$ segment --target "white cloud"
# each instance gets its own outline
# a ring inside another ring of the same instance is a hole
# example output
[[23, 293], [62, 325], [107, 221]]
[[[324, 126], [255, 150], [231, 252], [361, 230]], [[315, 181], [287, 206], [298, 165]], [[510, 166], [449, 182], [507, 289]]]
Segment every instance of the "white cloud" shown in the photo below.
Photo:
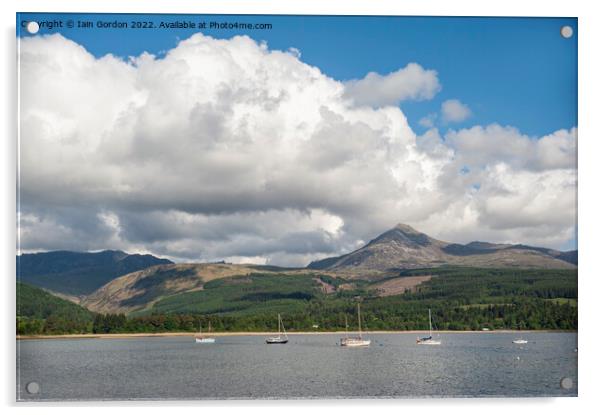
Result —
[[516, 169], [533, 170], [571, 169], [576, 167], [576, 127], [569, 130], [559, 130], [549, 135], [542, 137], [529, 137], [520, 133], [516, 128], [494, 124], [484, 127], [478, 126], [458, 131], [449, 131], [446, 136], [446, 143], [456, 151], [459, 160], [466, 165], [479, 167], [485, 164], [503, 162]]
[[291, 46], [288, 50], [292, 55], [299, 59], [301, 58], [301, 52], [298, 48], [292, 47]]
[[405, 100], [424, 100], [433, 98], [436, 93], [441, 89], [438, 79], [436, 70], [426, 70], [416, 63], [409, 63], [407, 66], [394, 72], [384, 75], [373, 72], [368, 73], [363, 79], [348, 81], [345, 85], [345, 97], [349, 98], [357, 105], [365, 105], [377, 108], [389, 105], [396, 105]]
[[[23, 250], [64, 249], [91, 250], [109, 248], [147, 252], [187, 261], [249, 260], [287, 265], [303, 265], [313, 259], [347, 252], [401, 221], [446, 240], [461, 241], [484, 239], [560, 246], [573, 236], [576, 213], [576, 130], [561, 130], [540, 138], [526, 137], [516, 129], [494, 125], [448, 132], [443, 140], [435, 128], [417, 138], [400, 109], [390, 106], [377, 109], [349, 102], [349, 86], [326, 76], [320, 70], [301, 61], [297, 52], [274, 51], [244, 36], [221, 41], [196, 33], [160, 58], [145, 54], [126, 62], [111, 56], [96, 59], [77, 44], [58, 35], [21, 39], [21, 239]], [[416, 72], [427, 86], [401, 88], [403, 75], [388, 75], [396, 100], [429, 97], [439, 86], [434, 72], [410, 65], [401, 71]], [[364, 97], [375, 103], [377, 94]]]
[[441, 106], [441, 112], [443, 120], [447, 122], [461, 122], [467, 119], [471, 114], [469, 107], [456, 99], [451, 99], [443, 102]]
[[435, 122], [437, 118], [437, 114], [435, 113], [431, 113], [424, 117], [423, 117], [419, 120], [419, 124], [424, 127], [427, 128], [433, 128], [435, 124]]

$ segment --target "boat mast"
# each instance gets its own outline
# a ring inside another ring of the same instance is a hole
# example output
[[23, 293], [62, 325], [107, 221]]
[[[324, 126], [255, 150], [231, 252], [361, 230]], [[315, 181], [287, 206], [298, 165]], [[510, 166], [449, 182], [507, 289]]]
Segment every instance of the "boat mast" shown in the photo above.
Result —
[[282, 318], [281, 320], [281, 327], [285, 338], [288, 339], [288, 337], [286, 331], [284, 327], [284, 325], [282, 321]]
[[358, 322], [359, 332], [359, 336], [360, 340], [362, 338], [361, 331], [361, 322], [360, 305], [358, 301]]
[[348, 335], [348, 324], [347, 317], [345, 314], [345, 338], [346, 338], [350, 337]]
[[431, 314], [431, 310], [429, 307], [429, 337], [432, 337], [432, 329]]

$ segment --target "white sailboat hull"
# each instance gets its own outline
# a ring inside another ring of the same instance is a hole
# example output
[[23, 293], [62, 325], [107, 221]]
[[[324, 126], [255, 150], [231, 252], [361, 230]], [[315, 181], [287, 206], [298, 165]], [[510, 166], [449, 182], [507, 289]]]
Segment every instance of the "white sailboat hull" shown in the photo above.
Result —
[[195, 338], [195, 342], [198, 343], [215, 343], [215, 338]]
[[426, 345], [441, 345], [441, 341], [440, 340], [430, 339], [425, 340], [419, 339], [417, 339], [417, 344]]
[[529, 342], [526, 340], [521, 339], [520, 339], [513, 340], [513, 343], [516, 344], [526, 344]]
[[266, 339], [266, 343], [269, 344], [285, 344], [288, 342], [288, 338], [278, 337], [271, 337]]
[[341, 346], [348, 347], [363, 347], [368, 346], [371, 344], [371, 340], [362, 339], [354, 338], [342, 338], [340, 342]]

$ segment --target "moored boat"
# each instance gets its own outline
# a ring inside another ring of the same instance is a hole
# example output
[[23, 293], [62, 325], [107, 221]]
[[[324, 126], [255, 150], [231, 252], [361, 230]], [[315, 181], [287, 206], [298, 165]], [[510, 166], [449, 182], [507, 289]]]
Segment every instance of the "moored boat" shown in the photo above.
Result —
[[357, 307], [358, 315], [358, 337], [349, 337], [347, 333], [347, 320], [346, 323], [346, 337], [340, 340], [340, 345], [347, 347], [354, 347], [369, 346], [371, 343], [371, 339], [362, 339], [361, 322], [361, 318], [360, 305], [358, 302], [358, 309]]
[[288, 341], [288, 337], [281, 318], [280, 314], [278, 314], [278, 336], [274, 336], [266, 338], [266, 343], [269, 344], [286, 344]]
[[[215, 338], [207, 336], [203, 336], [202, 333], [202, 327], [200, 322], [199, 327], [199, 333], [195, 338], [195, 342], [198, 343], [215, 343]], [[208, 332], [212, 331], [211, 330], [211, 324], [209, 321]]]
[[440, 345], [442, 340], [433, 338], [431, 310], [429, 308], [429, 335], [428, 337], [418, 338], [416, 342], [418, 343], [416, 344], [429, 345]]

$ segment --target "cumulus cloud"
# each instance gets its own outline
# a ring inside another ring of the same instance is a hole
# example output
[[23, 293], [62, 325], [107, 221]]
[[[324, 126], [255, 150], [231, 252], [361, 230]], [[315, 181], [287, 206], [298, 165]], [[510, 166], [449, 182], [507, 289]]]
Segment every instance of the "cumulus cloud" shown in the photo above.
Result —
[[[384, 77], [373, 75], [351, 84], [338, 81], [302, 61], [298, 50], [278, 51], [244, 36], [220, 40], [196, 33], [159, 58], [145, 53], [126, 61], [110, 55], [97, 59], [76, 43], [57, 35], [21, 39], [21, 85], [20, 234], [21, 248], [27, 251], [61, 249], [92, 250], [109, 248], [167, 256], [180, 261], [232, 260], [297, 266], [322, 257], [348, 252], [401, 221], [442, 239], [464, 242], [474, 239], [560, 246], [574, 235], [576, 174], [576, 130], [561, 130], [544, 137], [526, 137], [514, 128], [495, 125], [447, 132], [443, 138], [435, 128], [417, 138], [399, 107], [380, 105], [402, 99], [426, 99], [438, 90], [437, 75], [414, 64]], [[362, 94], [367, 78], [390, 84], [395, 93], [378, 102], [371, 89]], [[407, 77], [421, 80], [417, 89]]]
[[542, 137], [528, 137], [513, 127], [493, 124], [485, 127], [478, 126], [458, 131], [449, 131], [446, 136], [446, 143], [456, 151], [458, 157], [464, 164], [477, 167], [482, 165], [502, 162], [516, 169], [532, 170], [570, 169], [576, 167], [576, 127], [569, 130], [559, 130], [549, 135]]
[[424, 117], [423, 117], [419, 120], [419, 124], [424, 127], [427, 128], [433, 128], [435, 124], [435, 122], [437, 118], [437, 114], [435, 113], [431, 113]]
[[443, 120], [447, 122], [461, 122], [467, 119], [471, 115], [471, 111], [469, 107], [460, 101], [456, 99], [451, 99], [443, 102], [441, 106], [441, 112]]
[[405, 100], [424, 100], [433, 98], [436, 93], [441, 89], [438, 79], [436, 70], [426, 70], [417, 63], [409, 63], [407, 66], [394, 72], [384, 75], [373, 72], [368, 73], [363, 79], [348, 81], [345, 85], [345, 97], [349, 98], [357, 105], [365, 105], [377, 108], [389, 105], [396, 105]]

